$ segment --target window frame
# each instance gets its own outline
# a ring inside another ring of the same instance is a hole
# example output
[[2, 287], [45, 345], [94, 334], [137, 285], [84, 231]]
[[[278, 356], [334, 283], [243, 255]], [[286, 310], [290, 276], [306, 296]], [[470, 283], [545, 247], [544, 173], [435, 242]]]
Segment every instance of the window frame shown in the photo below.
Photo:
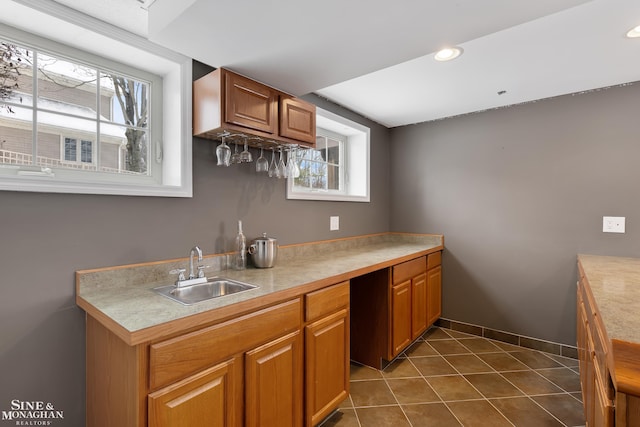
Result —
[[[300, 200], [370, 202], [370, 129], [358, 123], [318, 107], [316, 111], [317, 121], [316, 133], [322, 136], [335, 139], [344, 138], [341, 148], [341, 159], [343, 163], [340, 173], [341, 179], [340, 186], [345, 188], [341, 190], [302, 190], [294, 185], [295, 178], [287, 177], [287, 188], [286, 195], [287, 199]], [[352, 183], [356, 180], [360, 180], [360, 186], [365, 188], [358, 193], [354, 192]], [[356, 172], [355, 162], [363, 162], [362, 166]], [[349, 148], [351, 142], [352, 147], [357, 145], [357, 153], [353, 153], [354, 149]], [[358, 174], [362, 176], [353, 176]]]
[[[0, 173], [0, 190], [95, 194], [110, 194], [143, 196], [192, 197], [191, 100], [192, 60], [111, 25], [58, 4], [28, 2], [29, 6], [13, 4], [9, 8], [21, 9], [14, 14], [22, 17], [21, 21], [12, 24], [22, 24], [21, 29], [0, 23], [0, 38], [28, 48], [35, 48], [79, 63], [97, 67], [101, 71], [108, 71], [145, 82], [151, 82], [150, 107], [151, 111], [148, 143], [150, 176], [60, 169], [43, 168], [40, 174], [37, 167], [1, 166], [6, 169], [13, 169], [14, 173]], [[100, 143], [92, 142], [92, 165], [96, 164], [97, 157], [100, 153]], [[34, 23], [40, 22], [39, 28], [49, 29], [52, 34], [35, 34]], [[123, 61], [145, 63], [145, 69]], [[54, 34], [52, 28], [59, 28], [63, 24], [66, 30]], [[101, 52], [91, 52], [86, 46], [98, 47]], [[84, 33], [87, 37], [78, 37], [73, 29]], [[25, 14], [34, 16], [34, 22], [24, 18]], [[73, 136], [73, 132], [67, 132], [67, 136], [78, 139], [88, 139]], [[72, 45], [78, 40], [87, 46]], [[43, 20], [51, 21], [51, 25], [42, 25]]]

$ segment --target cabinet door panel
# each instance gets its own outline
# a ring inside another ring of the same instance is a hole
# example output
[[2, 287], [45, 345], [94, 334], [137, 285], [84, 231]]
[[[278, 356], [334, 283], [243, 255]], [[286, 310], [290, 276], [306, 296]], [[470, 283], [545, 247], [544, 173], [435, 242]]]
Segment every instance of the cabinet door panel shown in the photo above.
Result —
[[273, 134], [277, 131], [277, 107], [278, 97], [277, 92], [270, 88], [247, 78], [228, 72], [225, 75], [226, 94], [225, 105], [225, 121], [231, 123], [253, 129]]
[[441, 310], [442, 304], [442, 266], [437, 266], [427, 271], [427, 286], [428, 290], [427, 303], [427, 326], [432, 324], [441, 316], [442, 308]]
[[245, 386], [246, 406], [245, 415], [247, 427], [298, 427], [302, 425], [302, 378], [303, 374], [302, 359], [302, 335], [298, 331], [246, 353], [246, 381]]
[[308, 325], [306, 331], [306, 426], [310, 427], [315, 425], [328, 415], [348, 396], [349, 390], [349, 324], [348, 309], [346, 308]]
[[279, 109], [280, 119], [280, 128], [279, 132], [281, 136], [306, 142], [314, 145], [316, 141], [316, 114], [315, 105], [309, 103], [299, 99], [281, 96]]
[[414, 340], [420, 336], [427, 328], [427, 311], [428, 291], [426, 277], [424, 273], [412, 279], [412, 293], [411, 297], [412, 301], [412, 334], [411, 339]]
[[594, 391], [593, 425], [599, 427], [612, 427], [614, 418], [614, 410], [612, 401], [607, 396], [606, 389], [596, 377]]
[[411, 281], [409, 280], [392, 287], [391, 293], [392, 295], [391, 302], [392, 306], [391, 315], [391, 353], [389, 359], [391, 359], [399, 354], [411, 341], [411, 322], [412, 318], [411, 313]]
[[239, 364], [236, 359], [232, 359], [179, 382], [166, 387], [153, 393], [148, 396], [148, 403], [149, 427], [222, 427], [241, 426], [241, 421], [237, 411], [241, 404], [241, 384], [237, 384], [241, 379], [241, 375], [236, 373]]

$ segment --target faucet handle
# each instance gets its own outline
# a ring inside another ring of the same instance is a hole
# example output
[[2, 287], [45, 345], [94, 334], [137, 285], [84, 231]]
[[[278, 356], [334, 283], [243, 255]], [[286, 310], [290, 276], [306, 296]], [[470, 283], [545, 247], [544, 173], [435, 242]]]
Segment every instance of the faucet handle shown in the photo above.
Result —
[[179, 269], [174, 269], [169, 272], [171, 274], [178, 274], [178, 281], [182, 281], [186, 280], [186, 279], [184, 274], [186, 270], [185, 268], [177, 268]]
[[205, 265], [198, 265], [197, 268], [198, 272], [197, 276], [198, 278], [202, 278], [205, 277], [204, 269], [209, 267], [211, 266]]

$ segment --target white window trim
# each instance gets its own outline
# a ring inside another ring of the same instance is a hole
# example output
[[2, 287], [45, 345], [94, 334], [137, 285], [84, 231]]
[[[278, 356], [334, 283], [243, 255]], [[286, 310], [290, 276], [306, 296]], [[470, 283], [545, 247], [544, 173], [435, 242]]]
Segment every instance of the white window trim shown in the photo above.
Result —
[[[191, 110], [192, 60], [148, 41], [143, 38], [52, 1], [34, 0], [16, 0], [3, 3], [3, 15], [0, 19], [13, 27], [0, 23], [0, 33], [11, 39], [24, 40], [29, 44], [29, 38], [46, 38], [62, 45], [92, 53], [103, 60], [105, 64], [97, 63], [108, 69], [112, 61], [161, 76], [163, 88], [157, 108], [162, 108], [162, 140], [151, 140], [162, 171], [162, 182], [156, 182], [151, 178], [141, 183], [132, 183], [125, 177], [113, 176], [112, 181], [96, 180], [85, 174], [83, 181], [73, 179], [74, 171], [56, 170], [55, 174], [45, 173], [30, 173], [0, 176], [0, 190], [122, 195], [181, 197], [192, 197], [192, 157]], [[156, 164], [156, 159], [151, 158], [149, 163]]]
[[[338, 115], [317, 107], [316, 112], [317, 118], [325, 118], [337, 124], [358, 132], [358, 142], [364, 144], [364, 164], [360, 166], [365, 168], [361, 172], [365, 177], [365, 190], [363, 195], [347, 194], [345, 190], [339, 192], [335, 190], [317, 190], [301, 191], [298, 189], [294, 189], [294, 178], [287, 178], [287, 190], [286, 195], [287, 199], [304, 200], [339, 201], [364, 202], [370, 202], [370, 129], [367, 127]], [[353, 137], [348, 137], [343, 154], [343, 160], [345, 161], [343, 178], [341, 185], [349, 186], [351, 178], [352, 171], [350, 171], [354, 164], [354, 156], [349, 154], [349, 140]], [[340, 129], [327, 129], [340, 135]], [[316, 121], [321, 124], [321, 119]]]

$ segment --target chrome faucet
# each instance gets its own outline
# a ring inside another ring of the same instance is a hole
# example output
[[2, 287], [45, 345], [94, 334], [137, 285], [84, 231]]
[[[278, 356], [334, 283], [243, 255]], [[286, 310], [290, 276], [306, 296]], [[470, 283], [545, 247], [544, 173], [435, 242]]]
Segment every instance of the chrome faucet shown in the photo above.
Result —
[[180, 288], [207, 282], [207, 278], [205, 277], [204, 270], [207, 266], [201, 265], [197, 265], [197, 276], [194, 267], [194, 255], [197, 255], [199, 264], [203, 259], [202, 251], [198, 246], [194, 246], [190, 251], [189, 258], [189, 274], [187, 278], [185, 278], [185, 273], [186, 269], [182, 268], [175, 269], [170, 271], [171, 274], [178, 274], [178, 277], [175, 283], [176, 288]]
[[197, 246], [195, 246], [190, 250], [189, 263], [189, 274], [188, 279], [192, 279], [196, 278], [196, 275], [194, 271], [194, 254], [197, 253], [198, 258], [198, 262], [201, 262], [203, 258], [201, 249]]

